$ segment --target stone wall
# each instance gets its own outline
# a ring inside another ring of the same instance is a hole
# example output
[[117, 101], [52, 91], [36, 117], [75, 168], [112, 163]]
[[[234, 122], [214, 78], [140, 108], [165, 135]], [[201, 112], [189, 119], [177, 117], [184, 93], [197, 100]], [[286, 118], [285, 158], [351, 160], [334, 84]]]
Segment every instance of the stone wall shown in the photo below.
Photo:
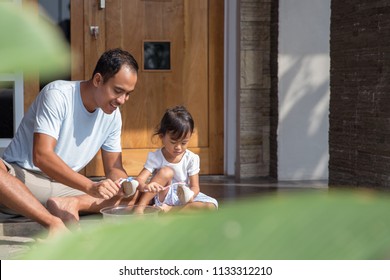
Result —
[[237, 109], [238, 113], [238, 137], [237, 142], [238, 146], [236, 168], [236, 176], [240, 178], [277, 176], [277, 143], [276, 138], [277, 116], [277, 35], [278, 0], [240, 0], [240, 85]]
[[330, 104], [329, 159], [329, 186], [358, 186], [363, 187], [390, 188], [390, 2], [385, 0], [346, 0], [342, 1], [332, 0], [331, 5], [331, 34], [330, 45], [331, 67], [330, 85], [331, 91]]

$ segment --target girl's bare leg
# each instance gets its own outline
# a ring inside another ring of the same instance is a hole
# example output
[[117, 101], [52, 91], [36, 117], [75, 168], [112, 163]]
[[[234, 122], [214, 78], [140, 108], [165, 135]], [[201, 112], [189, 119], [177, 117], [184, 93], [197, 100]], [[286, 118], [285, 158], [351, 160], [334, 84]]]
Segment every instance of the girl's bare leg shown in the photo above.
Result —
[[206, 202], [202, 202], [199, 201], [195, 202], [190, 202], [185, 205], [184, 204], [182, 208], [181, 206], [181, 210], [202, 210], [200, 209], [207, 210], [215, 210], [217, 209], [215, 205], [212, 203]]
[[[162, 186], [168, 186], [171, 182], [174, 175], [174, 171], [169, 167], [163, 167], [155, 174], [151, 180], [151, 182], [155, 182]], [[139, 207], [137, 207], [137, 213], [143, 213], [144, 210], [146, 206], [150, 204], [151, 200], [155, 197], [156, 193], [148, 192], [143, 192], [145, 193], [141, 193], [141, 195], [140, 199], [138, 203]], [[160, 201], [164, 200], [169, 190], [167, 189], [160, 192], [158, 193]]]

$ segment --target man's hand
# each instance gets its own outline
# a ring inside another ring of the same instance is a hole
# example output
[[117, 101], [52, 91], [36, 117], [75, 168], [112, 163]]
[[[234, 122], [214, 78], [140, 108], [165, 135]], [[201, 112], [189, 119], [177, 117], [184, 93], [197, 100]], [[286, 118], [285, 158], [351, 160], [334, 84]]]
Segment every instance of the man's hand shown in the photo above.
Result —
[[92, 186], [92, 187], [88, 193], [92, 196], [96, 198], [110, 199], [111, 198], [118, 194], [120, 187], [119, 182], [114, 182], [110, 179], [105, 179], [103, 180], [98, 182], [94, 182]]

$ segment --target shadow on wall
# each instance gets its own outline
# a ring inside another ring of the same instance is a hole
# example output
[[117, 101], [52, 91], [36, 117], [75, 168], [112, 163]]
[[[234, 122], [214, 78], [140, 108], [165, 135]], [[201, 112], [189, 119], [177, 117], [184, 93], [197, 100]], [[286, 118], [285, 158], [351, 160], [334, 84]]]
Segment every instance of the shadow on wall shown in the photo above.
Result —
[[301, 0], [297, 1], [279, 0], [279, 43], [278, 72], [279, 88], [278, 86], [279, 108], [278, 139], [278, 179], [283, 180], [328, 180], [328, 163], [329, 159], [328, 138], [329, 122], [328, 118], [330, 93], [329, 80], [330, 61], [329, 48], [330, 20], [330, 0]]
[[280, 83], [279, 90], [279, 125], [278, 129], [279, 169], [279, 180], [301, 180], [324, 179], [328, 179], [328, 162], [329, 158], [328, 143], [328, 138], [329, 122], [328, 118], [330, 90], [329, 89], [329, 54], [312, 54], [308, 55], [279, 55], [280, 66], [279, 79]]

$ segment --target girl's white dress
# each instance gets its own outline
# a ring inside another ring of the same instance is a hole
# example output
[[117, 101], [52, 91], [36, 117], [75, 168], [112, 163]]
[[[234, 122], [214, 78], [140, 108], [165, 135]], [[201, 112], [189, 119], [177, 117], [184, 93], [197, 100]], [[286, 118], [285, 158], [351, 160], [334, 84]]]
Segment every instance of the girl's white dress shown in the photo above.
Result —
[[[171, 183], [176, 183], [182, 182], [188, 184], [189, 184], [189, 177], [198, 174], [200, 169], [200, 160], [198, 155], [194, 153], [187, 149], [180, 162], [178, 163], [171, 163], [167, 161], [163, 155], [162, 151], [163, 150], [159, 149], [153, 152], [149, 152], [148, 155], [147, 160], [144, 166], [148, 171], [154, 174], [161, 168], [165, 166], [168, 166], [174, 170], [174, 177]], [[177, 185], [175, 184], [169, 188], [169, 190], [164, 200], [165, 201], [160, 201], [157, 194], [154, 199], [154, 201], [156, 206], [160, 206], [164, 204], [175, 206], [182, 205], [177, 195]], [[194, 199], [194, 201], [199, 202], [206, 202], [213, 203], [217, 209], [218, 208], [218, 204], [217, 200], [200, 192]]]

